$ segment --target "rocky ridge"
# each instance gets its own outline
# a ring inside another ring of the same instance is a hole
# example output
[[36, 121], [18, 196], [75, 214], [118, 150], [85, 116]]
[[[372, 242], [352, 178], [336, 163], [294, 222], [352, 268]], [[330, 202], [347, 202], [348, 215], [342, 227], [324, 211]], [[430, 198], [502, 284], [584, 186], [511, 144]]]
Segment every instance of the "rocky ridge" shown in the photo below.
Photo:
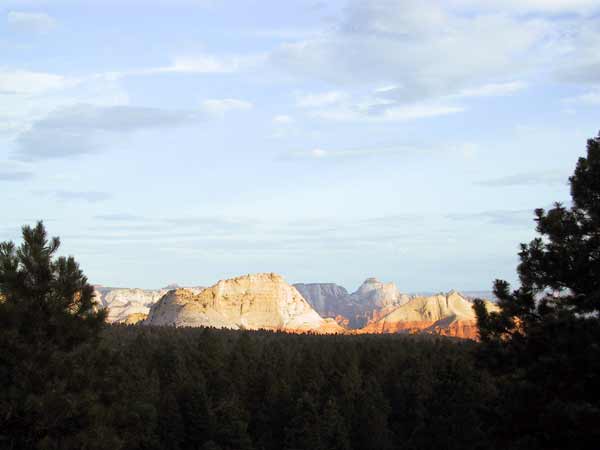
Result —
[[356, 291], [350, 294], [341, 286], [331, 283], [294, 284], [299, 291], [315, 309], [318, 313], [325, 317], [333, 317], [341, 323], [353, 328], [360, 328], [373, 319], [381, 316], [382, 311], [405, 303], [411, 300], [409, 296], [400, 292], [395, 283], [384, 283], [374, 278], [367, 278]]
[[294, 332], [336, 333], [345, 331], [333, 320], [323, 319], [308, 303], [296, 289], [285, 282], [281, 276], [273, 273], [259, 273], [220, 281], [216, 284], [197, 293], [184, 289], [171, 290], [152, 306], [144, 324], [155, 325], [190, 326], [194, 327], [205, 326], [234, 329], [263, 329]]
[[331, 317], [336, 319], [342, 326], [348, 326], [350, 321], [349, 318], [353, 316], [347, 304], [348, 291], [343, 287], [333, 283], [298, 283], [293, 285], [298, 291], [322, 317]]
[[[416, 333], [423, 332], [472, 339], [478, 339], [476, 318], [472, 302], [457, 292], [453, 291], [447, 294], [442, 294], [426, 297], [417, 297], [410, 299], [407, 303], [391, 308], [386, 309], [381, 316], [372, 320], [358, 332], [363, 333]], [[498, 309], [496, 305], [488, 301], [486, 305], [491, 312]]]
[[[119, 288], [113, 288], [101, 286], [94, 286], [94, 291], [95, 299], [99, 306], [107, 308], [108, 312], [107, 321], [110, 323], [135, 323], [145, 319], [152, 305], [158, 301], [170, 290], [167, 288], [157, 289]], [[201, 288], [191, 288], [194, 289], [203, 289]]]
[[[234, 329], [265, 329], [297, 332], [340, 333], [428, 333], [475, 339], [477, 335], [476, 319], [469, 296], [458, 293], [410, 296], [402, 293], [393, 283], [383, 283], [374, 278], [369, 278], [351, 295], [346, 289], [333, 283], [300, 283], [290, 287], [279, 274], [264, 273], [243, 276], [221, 281], [209, 288], [166, 288], [154, 290], [95, 287], [95, 294], [99, 305], [108, 309], [108, 321], [114, 323], [183, 326], [203, 326]], [[497, 309], [493, 303], [488, 302], [489, 310]]]

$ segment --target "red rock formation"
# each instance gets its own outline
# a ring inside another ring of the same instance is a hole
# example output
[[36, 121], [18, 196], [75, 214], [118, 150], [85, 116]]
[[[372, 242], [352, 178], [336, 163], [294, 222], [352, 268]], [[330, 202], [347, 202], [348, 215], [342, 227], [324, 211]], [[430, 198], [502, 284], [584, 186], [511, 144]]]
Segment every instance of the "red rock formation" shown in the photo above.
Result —
[[[476, 318], [471, 302], [457, 293], [453, 292], [447, 295], [438, 295], [430, 297], [419, 297], [412, 299], [407, 304], [383, 311], [358, 332], [363, 333], [427, 333], [469, 339], [478, 339], [478, 332]], [[488, 308], [492, 310], [498, 308], [489, 302]]]

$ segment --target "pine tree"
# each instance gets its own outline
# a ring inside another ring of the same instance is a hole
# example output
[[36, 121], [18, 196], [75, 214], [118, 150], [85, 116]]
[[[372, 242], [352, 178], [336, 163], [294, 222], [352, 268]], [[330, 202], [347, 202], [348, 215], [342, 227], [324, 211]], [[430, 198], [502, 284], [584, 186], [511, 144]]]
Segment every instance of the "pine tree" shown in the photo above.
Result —
[[388, 418], [390, 411], [389, 403], [382, 391], [381, 387], [377, 382], [375, 378], [369, 378], [363, 383], [363, 387], [357, 399], [357, 412], [353, 426], [354, 430], [354, 434], [353, 439], [361, 450], [384, 450], [392, 448], [391, 443], [391, 436], [388, 424]]
[[96, 343], [105, 318], [105, 311], [96, 311], [93, 296], [93, 289], [72, 257], [54, 258], [60, 244], [59, 238], [48, 239], [44, 225], [40, 222], [33, 228], [26, 226], [22, 228], [23, 242], [18, 248], [11, 242], [0, 243], [0, 381], [0, 442], [9, 443], [9, 447], [20, 448], [40, 447], [65, 449], [82, 447], [85, 437], [94, 434], [93, 428], [102, 424], [95, 423], [90, 408], [95, 394], [84, 381], [88, 373], [85, 364], [88, 349]]
[[18, 249], [13, 242], [0, 242], [0, 296], [4, 299], [2, 313], [4, 325], [10, 326], [28, 343], [55, 345], [64, 350], [68, 350], [97, 335], [105, 320], [105, 311], [95, 309], [93, 288], [88, 282], [73, 257], [54, 257], [60, 245], [60, 241], [56, 236], [49, 241], [42, 221], [33, 228], [25, 225], [22, 230], [23, 242]]
[[334, 397], [331, 397], [326, 403], [322, 414], [321, 425], [321, 434], [323, 442], [323, 448], [330, 450], [350, 450], [349, 433], [344, 418], [340, 412], [336, 401]]
[[499, 414], [502, 425], [496, 430], [502, 442], [534, 448], [600, 448], [600, 433], [594, 424], [600, 421], [600, 246], [600, 136], [587, 142], [587, 156], [579, 159], [574, 174], [570, 179], [572, 206], [566, 207], [558, 203], [548, 211], [537, 209], [534, 215], [540, 237], [521, 245], [520, 262], [517, 269], [521, 286], [511, 293], [508, 282], [496, 280], [494, 290], [501, 312], [488, 312], [480, 300], [475, 305], [482, 344], [480, 355], [483, 363], [502, 379], [504, 410]]
[[158, 421], [158, 434], [162, 449], [169, 450], [177, 450], [181, 449], [185, 439], [185, 435], [184, 420], [176, 397], [170, 389], [161, 392], [160, 399], [160, 403]]
[[189, 383], [181, 389], [179, 402], [185, 429], [185, 443], [183, 448], [193, 450], [200, 448], [202, 444], [210, 440], [211, 422], [211, 418], [204, 380], [200, 379], [194, 383]]
[[246, 410], [238, 397], [232, 396], [214, 407], [213, 411], [215, 418], [214, 440], [223, 450], [253, 450], [252, 441], [248, 431], [248, 424], [249, 418]]
[[320, 418], [315, 400], [310, 393], [304, 392], [300, 398], [296, 402], [294, 414], [291, 421], [285, 430], [285, 437], [284, 450], [322, 450], [322, 445], [320, 432]]

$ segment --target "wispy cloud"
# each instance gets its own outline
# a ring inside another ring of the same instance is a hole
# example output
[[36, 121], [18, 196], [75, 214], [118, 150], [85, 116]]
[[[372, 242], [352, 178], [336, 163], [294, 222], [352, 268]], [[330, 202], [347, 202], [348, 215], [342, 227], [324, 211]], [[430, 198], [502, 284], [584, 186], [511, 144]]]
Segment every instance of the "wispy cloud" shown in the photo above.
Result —
[[175, 111], [144, 107], [128, 106], [115, 106], [103, 107], [83, 104], [57, 110], [45, 117], [34, 122], [30, 128], [19, 135], [17, 139], [17, 149], [15, 157], [25, 161], [56, 158], [92, 153], [100, 148], [104, 138], [120, 134], [130, 133], [146, 129], [165, 128], [196, 124], [202, 120], [203, 116], [200, 112], [188, 111]]
[[6, 181], [15, 182], [28, 180], [32, 178], [33, 174], [26, 165], [11, 161], [7, 161], [3, 162], [0, 162], [0, 182]]
[[465, 90], [455, 95], [442, 97], [438, 100], [408, 101], [404, 98], [404, 88], [392, 85], [379, 88], [362, 95], [339, 91], [331, 91], [304, 95], [297, 98], [296, 105], [301, 108], [307, 110], [307, 114], [312, 117], [327, 120], [346, 122], [397, 122], [448, 115], [462, 112], [467, 108], [456, 101], [470, 97], [501, 95], [517, 91], [525, 85], [519, 82], [514, 83], [485, 85], [477, 88]]
[[55, 197], [59, 200], [64, 201], [83, 201], [91, 203], [96, 203], [108, 200], [113, 196], [109, 193], [105, 192], [91, 191], [67, 191], [61, 190], [53, 193]]
[[340, 103], [345, 100], [350, 96], [347, 93], [339, 91], [330, 91], [328, 92], [307, 94], [301, 95], [297, 98], [297, 106], [304, 108], [317, 108], [331, 105]]
[[48, 91], [62, 89], [75, 83], [75, 81], [64, 76], [50, 73], [26, 71], [27, 70], [16, 70], [0, 69], [0, 94], [20, 94], [29, 95], [40, 94]]
[[244, 100], [229, 98], [223, 99], [210, 99], [203, 101], [201, 106], [202, 110], [211, 115], [218, 116], [222, 116], [228, 112], [235, 111], [247, 111], [252, 109], [254, 105], [250, 102]]
[[98, 215], [94, 216], [95, 219], [108, 222], [116, 222], [143, 221], [148, 219], [141, 216], [134, 215], [125, 213], [114, 213], [110, 214], [106, 214]]
[[318, 118], [335, 121], [350, 122], [394, 122], [405, 121], [442, 116], [459, 113], [464, 111], [465, 107], [457, 105], [426, 103], [419, 103], [403, 105], [395, 104], [391, 102], [382, 102], [377, 101], [355, 105], [348, 104], [333, 108], [327, 108], [316, 110], [311, 112], [311, 116]]
[[460, 91], [456, 96], [459, 97], [478, 97], [501, 96], [510, 95], [526, 88], [528, 84], [522, 81], [511, 81], [513, 82], [499, 83], [492, 83], [473, 88], [467, 88]]
[[273, 117], [273, 122], [278, 125], [289, 125], [293, 123], [294, 121], [293, 117], [292, 117], [288, 115], [278, 115]]
[[470, 10], [470, 14], [457, 13], [456, 7], [440, 2], [379, 2], [375, 0], [350, 2], [331, 32], [315, 37], [281, 45], [271, 56], [271, 61], [298, 77], [323, 80], [335, 86], [393, 85], [397, 87], [396, 100], [403, 103], [412, 103], [460, 94], [464, 96], [487, 95], [506, 95], [522, 88], [521, 84], [497, 81], [508, 76], [521, 76], [534, 62], [523, 58], [545, 38], [551, 25], [540, 19], [500, 13], [482, 13], [480, 9]]
[[477, 0], [452, 0], [452, 3], [460, 7], [474, 7], [489, 11], [494, 11], [522, 13], [572, 14], [585, 15], [600, 10], [600, 6], [596, 0], [486, 0], [486, 2], [481, 2]]
[[174, 58], [170, 64], [162, 66], [112, 71], [99, 75], [113, 80], [130, 77], [166, 74], [231, 74], [253, 69], [261, 65], [266, 59], [266, 55], [258, 53], [243, 55], [218, 55], [206, 53], [195, 54], [197, 55], [185, 56], [178, 56]]
[[57, 27], [57, 21], [46, 13], [36, 12], [10, 11], [7, 16], [7, 21], [10, 28], [14, 30], [28, 32], [45, 33], [51, 31]]
[[600, 105], [600, 87], [596, 87], [582, 94], [566, 98], [564, 101], [567, 104], [572, 105], [595, 106]]
[[475, 182], [474, 184], [487, 187], [504, 187], [521, 186], [544, 185], [566, 185], [569, 177], [560, 171], [543, 171], [541, 172], [532, 172], [522, 173]]
[[531, 226], [534, 217], [533, 210], [524, 209], [522, 210], [493, 210], [470, 213], [455, 213], [446, 215], [447, 219], [459, 221], [473, 221], [489, 223], [498, 225], [517, 226]]
[[314, 148], [306, 150], [295, 151], [287, 153], [280, 157], [284, 160], [304, 159], [313, 160], [332, 160], [352, 158], [380, 157], [389, 156], [395, 156], [405, 154], [421, 154], [430, 152], [430, 149], [402, 146], [396, 146], [392, 147], [373, 148], [355, 149], [336, 149]]

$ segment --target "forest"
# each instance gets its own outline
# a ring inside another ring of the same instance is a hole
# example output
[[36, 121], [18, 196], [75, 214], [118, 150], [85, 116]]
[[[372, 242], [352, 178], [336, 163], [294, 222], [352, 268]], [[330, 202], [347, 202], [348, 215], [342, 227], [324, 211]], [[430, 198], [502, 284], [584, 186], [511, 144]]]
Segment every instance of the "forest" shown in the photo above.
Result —
[[69, 383], [38, 394], [37, 404], [45, 405], [22, 432], [29, 430], [46, 436], [48, 448], [231, 449], [323, 449], [475, 448], [486, 441], [482, 419], [495, 391], [491, 379], [477, 369], [470, 354], [473, 344], [468, 342], [395, 336], [335, 337], [200, 329], [146, 328], [131, 326], [113, 326], [104, 331], [97, 350], [82, 349], [75, 363], [62, 369]]
[[0, 244], [0, 449], [170, 449], [255, 450], [296, 449], [330, 450], [359, 449], [600, 449], [600, 137], [588, 140], [586, 157], [580, 158], [571, 180], [572, 205], [535, 210], [536, 229], [540, 236], [528, 244], [521, 244], [518, 289], [499, 279], [494, 286], [501, 312], [488, 312], [481, 301], [475, 302], [480, 338], [478, 342], [435, 336], [378, 335], [338, 336], [182, 328], [106, 325], [105, 312], [94, 307], [92, 287], [73, 257], [56, 257], [61, 240], [49, 237], [43, 224], [23, 227], [23, 242], [18, 248], [12, 241]]

